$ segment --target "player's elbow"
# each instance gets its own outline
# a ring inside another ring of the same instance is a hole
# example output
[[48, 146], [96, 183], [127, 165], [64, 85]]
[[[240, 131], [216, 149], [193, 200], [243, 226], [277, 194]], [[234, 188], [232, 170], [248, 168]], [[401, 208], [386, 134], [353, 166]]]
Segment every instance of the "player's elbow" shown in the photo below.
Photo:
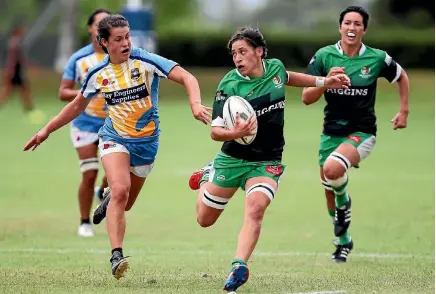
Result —
[[68, 101], [68, 99], [67, 94], [66, 96], [63, 88], [61, 88], [60, 90], [59, 88], [58, 95], [58, 99], [61, 101]]
[[312, 100], [309, 94], [306, 90], [305, 88], [302, 93], [302, 95], [301, 99], [303, 103], [303, 104], [308, 105], [312, 104], [313, 102], [313, 98]]
[[210, 135], [211, 139], [215, 141], [219, 141], [219, 135], [212, 129], [210, 133]]
[[225, 141], [223, 137], [222, 131], [220, 131], [224, 128], [215, 126], [216, 127], [212, 127], [211, 130], [210, 135], [212, 140], [220, 142]]

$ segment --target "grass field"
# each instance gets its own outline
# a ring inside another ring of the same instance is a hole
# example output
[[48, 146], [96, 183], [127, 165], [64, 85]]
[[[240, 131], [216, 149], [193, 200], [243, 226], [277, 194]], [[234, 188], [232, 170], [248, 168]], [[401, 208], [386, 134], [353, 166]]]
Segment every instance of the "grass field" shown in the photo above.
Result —
[[[22, 114], [17, 98], [0, 111], [0, 131], [1, 135], [0, 170], [0, 293], [220, 293], [232, 259], [237, 235], [242, 223], [243, 194], [239, 191], [215, 227], [200, 229], [195, 220], [195, 193], [189, 190], [187, 182], [190, 173], [210, 161], [221, 145], [209, 139], [209, 128], [192, 119], [183, 87], [163, 82], [160, 103], [162, 134], [157, 163], [133, 210], [129, 213], [124, 252], [131, 257], [131, 270], [125, 279], [117, 282], [110, 274], [110, 248], [104, 224], [96, 227], [97, 237], [84, 240], [76, 236], [78, 217], [76, 192], [80, 177], [76, 155], [70, 144], [68, 126], [56, 132], [36, 152], [22, 153], [22, 146], [41, 126], [30, 124]], [[353, 196], [353, 221], [350, 232], [356, 244], [347, 264], [333, 264], [330, 260], [333, 233], [318, 175], [317, 150], [324, 102], [308, 107], [300, 103], [300, 89], [288, 89], [286, 112], [286, 146], [284, 157], [287, 169], [276, 198], [267, 212], [260, 241], [250, 262], [251, 278], [239, 293], [290, 293], [331, 291], [337, 293], [434, 293], [434, 108], [434, 72], [411, 72], [411, 98], [409, 126], [406, 130], [392, 131], [390, 120], [398, 109], [399, 101], [395, 86], [380, 81], [377, 108], [379, 132], [375, 152], [356, 170], [350, 171], [350, 191]], [[38, 105], [51, 118], [63, 105], [56, 100], [57, 77], [38, 74], [33, 81]], [[216, 85], [223, 72], [193, 71], [198, 74], [206, 103], [211, 104]]]

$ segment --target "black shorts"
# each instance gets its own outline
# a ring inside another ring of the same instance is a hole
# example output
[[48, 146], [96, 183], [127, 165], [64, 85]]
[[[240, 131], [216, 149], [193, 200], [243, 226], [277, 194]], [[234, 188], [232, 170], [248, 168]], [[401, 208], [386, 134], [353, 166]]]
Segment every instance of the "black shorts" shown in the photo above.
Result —
[[27, 83], [26, 84], [26, 80], [22, 71], [22, 66], [21, 64], [17, 64], [15, 67], [14, 75], [12, 77], [10, 81], [11, 85], [12, 85], [16, 87], [26, 87]]

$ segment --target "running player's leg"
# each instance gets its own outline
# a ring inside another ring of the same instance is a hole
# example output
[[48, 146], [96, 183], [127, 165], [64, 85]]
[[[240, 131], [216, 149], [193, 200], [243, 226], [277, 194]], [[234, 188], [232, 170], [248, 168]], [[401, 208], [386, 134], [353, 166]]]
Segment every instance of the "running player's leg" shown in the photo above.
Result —
[[99, 167], [97, 155], [97, 147], [95, 143], [98, 139], [98, 135], [94, 133], [80, 131], [78, 128], [72, 126], [70, 130], [70, 134], [73, 146], [77, 151], [79, 159], [80, 170], [82, 174], [82, 178], [78, 190], [78, 197], [81, 220], [81, 224], [79, 227], [78, 235], [87, 237], [95, 235], [90, 224], [90, 214], [93, 198], [93, 189], [96, 179]]
[[246, 167], [233, 167], [221, 168], [226, 165], [222, 163], [222, 158], [214, 161], [211, 165], [208, 164], [203, 170], [203, 174], [200, 180], [201, 186], [198, 194], [196, 207], [197, 211], [197, 221], [201, 227], [208, 227], [214, 224], [224, 210], [230, 199], [241, 185], [244, 179], [243, 176], [250, 169]]
[[[318, 163], [320, 167], [320, 177], [321, 183], [323, 187], [326, 200], [327, 211], [332, 222], [334, 225], [335, 209], [336, 209], [335, 204], [335, 195], [331, 186], [326, 180], [324, 175], [323, 166], [325, 162], [328, 157], [343, 141], [343, 137], [328, 136], [321, 133], [320, 140]], [[337, 236], [333, 242], [336, 246], [337, 242]]]
[[196, 206], [197, 214], [197, 220], [198, 224], [202, 227], [208, 227], [213, 225], [219, 217], [224, 210], [231, 197], [234, 195], [238, 188], [239, 187], [220, 187], [215, 184], [211, 182], [206, 182], [202, 184], [199, 190]]
[[82, 174], [82, 178], [79, 187], [78, 192], [78, 196], [80, 215], [80, 224], [78, 232], [78, 235], [84, 237], [89, 237], [94, 236], [90, 221], [90, 214], [93, 200], [94, 188], [93, 188], [95, 183], [99, 167], [97, 155], [97, 146], [94, 144], [89, 144], [76, 148], [78, 154], [80, 165], [80, 170]]
[[335, 227], [334, 231], [336, 236], [339, 237], [339, 245], [332, 257], [334, 261], [346, 261], [348, 253], [352, 250], [353, 244], [351, 237], [348, 232], [348, 228], [351, 222], [351, 199], [347, 191], [348, 178], [347, 171], [350, 167], [355, 166], [369, 155], [373, 149], [375, 144], [375, 136], [359, 132], [351, 135], [328, 157], [324, 165], [323, 169], [326, 181], [330, 184], [335, 194], [335, 204], [336, 208], [335, 215]]
[[126, 205], [125, 211], [129, 211], [133, 206], [142, 188], [146, 178], [151, 171], [153, 167], [153, 163], [148, 165], [130, 167], [131, 183], [131, 187], [127, 204]]
[[23, 108], [27, 111], [32, 111], [34, 108], [33, 102], [31, 98], [30, 91], [29, 87], [22, 81], [23, 82], [19, 85], [20, 89], [20, 92], [23, 105]]
[[[129, 267], [128, 263], [124, 257], [122, 249], [126, 226], [125, 211], [131, 186], [130, 167], [130, 155], [126, 152], [120, 151], [116, 152], [115, 151], [102, 156], [102, 162], [108, 181], [110, 189], [110, 201], [108, 201], [106, 214], [107, 222], [107, 230], [112, 250], [112, 255], [111, 259], [112, 267], [112, 273], [116, 279], [122, 278]], [[122, 145], [118, 145], [122, 149]]]
[[10, 93], [13, 87], [9, 80], [5, 80], [4, 85], [3, 83], [3, 88], [0, 95], [0, 107], [7, 103]]
[[261, 230], [262, 223], [265, 211], [275, 196], [280, 178], [283, 173], [285, 167], [280, 164], [272, 166], [261, 166], [254, 169], [246, 175], [247, 180], [245, 182], [244, 188], [246, 192], [244, 222], [239, 234], [237, 247], [235, 257], [232, 262], [232, 269], [224, 285], [224, 290], [229, 291], [234, 291], [248, 281], [249, 273], [247, 263], [259, 239]]
[[335, 206], [335, 195], [333, 190], [330, 184], [326, 181], [323, 170], [323, 166], [321, 166], [320, 169], [320, 178], [323, 186], [326, 199], [326, 204], [328, 213], [332, 220], [332, 224], [334, 222], [335, 212], [336, 207]]

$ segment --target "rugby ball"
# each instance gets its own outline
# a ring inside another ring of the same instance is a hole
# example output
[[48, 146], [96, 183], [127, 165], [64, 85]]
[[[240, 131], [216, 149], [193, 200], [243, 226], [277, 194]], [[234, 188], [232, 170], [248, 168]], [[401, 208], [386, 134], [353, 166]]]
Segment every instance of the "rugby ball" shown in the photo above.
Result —
[[[257, 132], [257, 119], [256, 114], [253, 108], [250, 103], [243, 98], [238, 96], [230, 96], [226, 101], [223, 108], [223, 117], [227, 129], [231, 129], [234, 127], [236, 114], [237, 112], [239, 115], [239, 119], [242, 121], [248, 121], [253, 115], [256, 119], [256, 132]], [[248, 145], [252, 143], [255, 139], [256, 133], [254, 135], [250, 136], [246, 136], [241, 138], [235, 139], [236, 142], [243, 145]]]

